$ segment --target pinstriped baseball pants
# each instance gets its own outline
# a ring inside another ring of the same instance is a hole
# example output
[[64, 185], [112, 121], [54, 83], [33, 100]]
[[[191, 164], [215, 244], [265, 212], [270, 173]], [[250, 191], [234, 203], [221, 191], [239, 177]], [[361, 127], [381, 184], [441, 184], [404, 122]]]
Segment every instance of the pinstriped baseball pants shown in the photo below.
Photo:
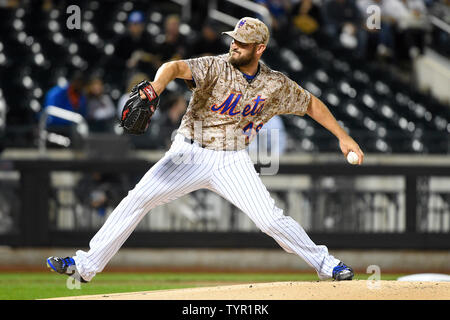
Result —
[[163, 158], [154, 165], [120, 203], [111, 214], [90, 242], [88, 253], [79, 249], [74, 257], [78, 271], [86, 281], [90, 281], [97, 273], [102, 271], [106, 265], [117, 252], [136, 227], [141, 220], [151, 209], [174, 200], [186, 194], [199, 189], [208, 189], [218, 194], [229, 201], [249, 216], [261, 231], [269, 235], [287, 252], [296, 254], [305, 260], [309, 265], [315, 269], [320, 279], [332, 278], [332, 269], [340, 262], [329, 254], [326, 246], [319, 246], [314, 243], [299, 224], [290, 217], [283, 214], [283, 210], [276, 207], [274, 201], [259, 177], [246, 150], [232, 151], [218, 151], [202, 148], [196, 144], [186, 143], [182, 135], [177, 134], [172, 145]]

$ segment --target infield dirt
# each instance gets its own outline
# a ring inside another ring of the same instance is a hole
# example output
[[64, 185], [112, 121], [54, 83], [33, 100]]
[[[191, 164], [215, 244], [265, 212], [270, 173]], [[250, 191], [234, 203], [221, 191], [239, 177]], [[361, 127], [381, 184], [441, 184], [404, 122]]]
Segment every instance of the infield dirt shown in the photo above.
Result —
[[193, 300], [450, 300], [450, 282], [416, 282], [355, 280], [339, 282], [326, 281], [318, 282], [283, 282], [247, 284], [183, 289], [148, 291], [129, 293], [120, 293], [72, 297], [56, 298], [66, 300]]

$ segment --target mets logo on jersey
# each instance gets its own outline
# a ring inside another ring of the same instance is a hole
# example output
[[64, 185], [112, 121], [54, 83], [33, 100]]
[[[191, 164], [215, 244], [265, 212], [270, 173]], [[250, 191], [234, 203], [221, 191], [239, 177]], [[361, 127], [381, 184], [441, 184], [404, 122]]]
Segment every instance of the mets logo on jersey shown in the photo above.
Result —
[[236, 110], [236, 106], [237, 106], [242, 96], [242, 93], [231, 92], [227, 98], [220, 105], [214, 104], [210, 106], [210, 110], [214, 112], [219, 112], [220, 114], [234, 116], [240, 114], [244, 117], [250, 116], [254, 116], [258, 114], [262, 111], [264, 107], [264, 103], [266, 99], [261, 97], [259, 94], [255, 99], [252, 100], [253, 104], [248, 104], [241, 110]]

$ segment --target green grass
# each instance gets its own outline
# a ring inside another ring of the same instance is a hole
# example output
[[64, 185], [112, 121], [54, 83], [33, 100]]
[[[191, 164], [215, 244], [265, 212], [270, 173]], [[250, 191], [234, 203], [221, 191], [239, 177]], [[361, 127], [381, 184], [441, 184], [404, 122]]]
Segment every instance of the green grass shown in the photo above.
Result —
[[[172, 289], [220, 285], [228, 285], [240, 283], [247, 283], [285, 281], [318, 281], [316, 274], [292, 273], [287, 274], [281, 273], [170, 273], [157, 272], [153, 273], [123, 273], [107, 272], [97, 275], [90, 284], [81, 284], [81, 289], [67, 289], [67, 277], [53, 273], [27, 273], [0, 273], [0, 300], [18, 300], [41, 299], [56, 297], [114, 293]], [[401, 275], [393, 274], [391, 275], [382, 275], [382, 280], [395, 280]], [[370, 274], [357, 274], [354, 279], [363, 280], [368, 278]]]

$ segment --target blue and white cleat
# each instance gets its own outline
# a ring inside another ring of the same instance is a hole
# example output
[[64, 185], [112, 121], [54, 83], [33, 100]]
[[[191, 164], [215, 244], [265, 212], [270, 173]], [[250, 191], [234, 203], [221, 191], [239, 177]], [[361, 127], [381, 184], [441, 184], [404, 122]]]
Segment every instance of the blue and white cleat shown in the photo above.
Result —
[[60, 274], [65, 274], [83, 283], [88, 283], [81, 276], [77, 271], [75, 262], [73, 258], [69, 257], [64, 258], [51, 256], [47, 260], [47, 265], [51, 270]]
[[354, 278], [354, 273], [352, 268], [346, 265], [342, 262], [340, 262], [337, 266], [333, 268], [333, 279], [337, 281], [348, 280], [352, 280], [353, 276]]

